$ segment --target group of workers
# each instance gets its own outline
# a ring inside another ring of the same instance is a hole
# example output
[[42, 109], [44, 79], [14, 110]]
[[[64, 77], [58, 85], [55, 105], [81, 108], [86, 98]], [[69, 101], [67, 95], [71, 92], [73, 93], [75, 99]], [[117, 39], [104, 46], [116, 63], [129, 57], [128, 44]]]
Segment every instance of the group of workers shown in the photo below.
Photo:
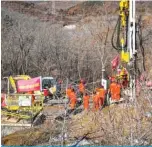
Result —
[[[86, 92], [86, 88], [84, 80], [80, 80], [78, 87], [79, 93], [81, 98], [82, 98], [84, 110], [88, 110], [89, 109], [89, 105], [90, 97], [92, 98], [93, 102], [93, 110], [98, 110], [104, 106], [105, 99], [107, 96], [107, 94], [110, 94], [111, 99], [115, 101], [119, 101], [121, 96], [121, 89], [122, 87], [116, 79], [112, 78], [110, 83], [109, 88], [108, 90], [104, 89], [104, 87], [105, 86], [101, 85], [93, 91], [93, 94], [89, 95], [87, 91]], [[71, 109], [75, 109], [76, 105], [78, 101], [76, 92], [73, 87], [69, 85], [69, 86], [66, 90], [66, 94], [70, 102], [70, 107]]]

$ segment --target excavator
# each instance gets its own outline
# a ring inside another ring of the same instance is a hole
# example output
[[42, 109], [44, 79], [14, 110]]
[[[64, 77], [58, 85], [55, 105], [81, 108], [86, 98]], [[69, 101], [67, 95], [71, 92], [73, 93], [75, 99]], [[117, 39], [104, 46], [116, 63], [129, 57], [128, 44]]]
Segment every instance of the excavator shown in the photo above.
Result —
[[[57, 88], [56, 84], [57, 86], [56, 80], [52, 77], [41, 77], [41, 89], [40, 91], [36, 91], [36, 93], [40, 93], [46, 97], [52, 96], [56, 93], [57, 89]], [[28, 80], [32, 78], [28, 75], [16, 75], [18, 76], [14, 76], [4, 77], [4, 79], [8, 79], [8, 84], [6, 85], [8, 85], [7, 89], [8, 93], [10, 93], [10, 89], [13, 93], [18, 93], [17, 89], [18, 85], [17, 87], [17, 81], [20, 80]], [[13, 87], [13, 91], [12, 89]]]
[[18, 76], [14, 76], [4, 77], [4, 79], [7, 79], [7, 94], [2, 94], [1, 100], [2, 108], [2, 116], [5, 116], [8, 121], [12, 117], [16, 119], [16, 122], [19, 122], [21, 120], [27, 120], [31, 125], [34, 121], [36, 117], [41, 111], [43, 108], [43, 104], [45, 99], [49, 97], [52, 97], [56, 92], [56, 80], [52, 77], [42, 77], [44, 78], [39, 77], [40, 79], [40, 86], [39, 90], [31, 91], [21, 91], [21, 93], [18, 89], [19, 87], [18, 82], [22, 80], [24, 81], [28, 81], [33, 79], [30, 76], [26, 75], [16, 75]]

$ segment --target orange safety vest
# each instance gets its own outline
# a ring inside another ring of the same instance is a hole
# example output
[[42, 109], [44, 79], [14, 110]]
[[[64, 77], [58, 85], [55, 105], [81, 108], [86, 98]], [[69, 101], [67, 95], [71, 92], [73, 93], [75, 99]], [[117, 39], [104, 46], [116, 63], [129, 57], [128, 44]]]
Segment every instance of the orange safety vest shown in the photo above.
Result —
[[83, 101], [84, 109], [88, 109], [89, 107], [89, 100], [90, 96], [88, 94], [87, 96], [83, 96]]
[[97, 110], [99, 109], [99, 104], [100, 98], [98, 94], [94, 95], [93, 97], [94, 109]]
[[76, 104], [77, 99], [76, 96], [75, 92], [71, 92], [69, 97], [70, 99], [70, 105], [71, 109], [74, 109]]
[[99, 90], [99, 94], [98, 94], [100, 98], [100, 105], [101, 107], [104, 103], [105, 96], [106, 92], [104, 88], [100, 88]]
[[70, 97], [71, 92], [72, 92], [70, 88], [69, 87], [66, 91], [66, 95], [67, 95], [69, 99]]
[[80, 83], [79, 86], [79, 91], [83, 93], [84, 93], [85, 87], [83, 83]]
[[111, 83], [110, 88], [111, 96], [112, 100], [120, 100], [121, 87], [120, 84], [115, 83]]
[[104, 88], [100, 88], [99, 91], [99, 96], [103, 98], [105, 97], [106, 90], [105, 92]]

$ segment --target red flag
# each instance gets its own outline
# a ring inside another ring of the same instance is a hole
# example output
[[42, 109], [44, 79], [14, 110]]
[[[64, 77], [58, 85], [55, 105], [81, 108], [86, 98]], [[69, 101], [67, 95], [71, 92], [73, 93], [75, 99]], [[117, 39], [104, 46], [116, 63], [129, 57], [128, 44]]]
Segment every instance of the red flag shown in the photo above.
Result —
[[119, 63], [119, 55], [118, 55], [111, 61], [112, 67], [112, 69], [116, 69]]
[[33, 78], [29, 80], [21, 80], [17, 81], [17, 87], [18, 85], [17, 90], [19, 92], [26, 92], [35, 91], [39, 91], [41, 88], [41, 77], [35, 77], [37, 78]]

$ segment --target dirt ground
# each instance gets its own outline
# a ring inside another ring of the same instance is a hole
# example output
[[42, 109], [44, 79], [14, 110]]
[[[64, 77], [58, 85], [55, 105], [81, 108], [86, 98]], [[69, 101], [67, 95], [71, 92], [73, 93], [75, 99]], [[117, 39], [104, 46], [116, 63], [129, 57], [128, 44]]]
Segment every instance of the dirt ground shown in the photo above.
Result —
[[[109, 106], [108, 106], [98, 112], [90, 110], [88, 111], [83, 111], [75, 115], [70, 115], [70, 119], [67, 119], [64, 124], [64, 132], [66, 132], [67, 143], [69, 140], [74, 142], [80, 138], [84, 137], [90, 140], [95, 144], [97, 142], [101, 145], [109, 145], [109, 144], [113, 145], [113, 141], [115, 140], [115, 144], [122, 144], [121, 140], [122, 140], [121, 136], [126, 136], [126, 138], [130, 135], [130, 126], [132, 126], [132, 131], [136, 132], [139, 128], [138, 127], [138, 123], [137, 118], [142, 126], [140, 126], [140, 130], [139, 134], [148, 130], [151, 125], [151, 121], [150, 118], [146, 118], [143, 113], [152, 109], [143, 104], [143, 108], [138, 108], [143, 111], [138, 111], [130, 105], [126, 104], [114, 104]], [[50, 139], [56, 138], [57, 141], [60, 141], [59, 136], [61, 136], [63, 131], [63, 121], [60, 122], [55, 120], [56, 117], [64, 113], [64, 105], [60, 106], [56, 105], [57, 106], [46, 106], [42, 112], [47, 116], [43, 124], [32, 128], [19, 131], [6, 136], [2, 138], [2, 145], [8, 145], [6, 146], [17, 145], [37, 145], [41, 144], [45, 145], [50, 145], [49, 143]], [[124, 144], [129, 144], [128, 140], [126, 139]], [[107, 141], [107, 135], [109, 139]]]

